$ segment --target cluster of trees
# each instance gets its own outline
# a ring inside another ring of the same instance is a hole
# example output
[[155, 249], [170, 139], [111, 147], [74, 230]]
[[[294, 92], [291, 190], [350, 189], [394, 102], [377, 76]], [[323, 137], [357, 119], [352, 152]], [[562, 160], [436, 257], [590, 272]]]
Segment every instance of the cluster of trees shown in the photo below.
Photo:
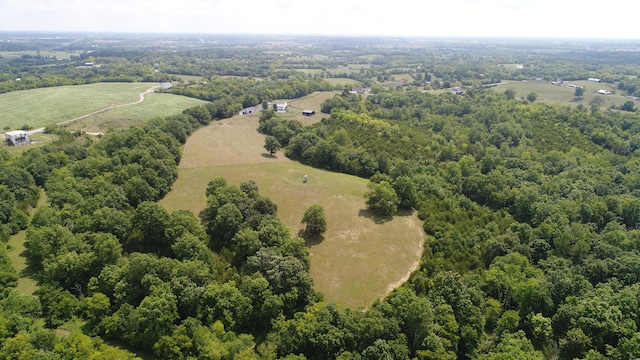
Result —
[[240, 109], [260, 104], [264, 101], [271, 101], [277, 99], [290, 99], [304, 96], [316, 91], [325, 91], [332, 90], [333, 86], [321, 79], [310, 79], [304, 74], [292, 71], [287, 73], [279, 72], [281, 76], [268, 80], [262, 80], [238, 78], [228, 78], [216, 77], [207, 79], [206, 83], [199, 86], [178, 86], [166, 91], [175, 94], [187, 96], [213, 102], [218, 101], [224, 101], [228, 103], [233, 99]]
[[[303, 240], [292, 235], [277, 217], [277, 204], [262, 196], [252, 180], [234, 186], [219, 178], [211, 180], [206, 191], [208, 205], [199, 217], [185, 210], [169, 213], [156, 203], [175, 182], [182, 145], [196, 128], [267, 100], [296, 97], [331, 88], [324, 81], [283, 69], [363, 63], [373, 47], [344, 38], [317, 48], [332, 56], [307, 58], [311, 49], [286, 57], [256, 49], [200, 48], [201, 39], [176, 52], [151, 48], [102, 49], [72, 61], [102, 63], [102, 67], [40, 66], [40, 58], [0, 59], [0, 89], [15, 90], [17, 85], [39, 87], [87, 81], [130, 80], [166, 81], [168, 72], [206, 76], [206, 84], [172, 88], [171, 92], [204, 99], [211, 102], [124, 132], [112, 132], [99, 139], [54, 128], [59, 140], [13, 159], [0, 149], [0, 239], [27, 227], [27, 210], [34, 206], [43, 187], [49, 204], [36, 210], [27, 229], [27, 260], [40, 285], [33, 297], [15, 290], [17, 276], [4, 248], [0, 251], [0, 356], [30, 358], [135, 358], [131, 353], [105, 345], [103, 339], [111, 339], [162, 358], [273, 359], [485, 359], [546, 358], [624, 359], [640, 357], [640, 192], [640, 114], [607, 109], [550, 105], [474, 88], [461, 95], [387, 91], [379, 86], [366, 98], [345, 92], [321, 104], [328, 117], [311, 127], [280, 118], [269, 108], [260, 115], [259, 130], [269, 136], [269, 152], [282, 148], [286, 156], [316, 167], [371, 179], [364, 202], [381, 216], [392, 216], [400, 208], [416, 210], [428, 235], [420, 264], [407, 283], [365, 309], [353, 310], [322, 302], [309, 274], [310, 261]], [[405, 69], [418, 82], [482, 84], [506, 78], [585, 78], [597, 70], [606, 81], [622, 80], [619, 89], [635, 94], [635, 53], [577, 51], [553, 55], [534, 42], [535, 56], [508, 42], [498, 51], [478, 59], [484, 45], [460, 45], [454, 55], [437, 43], [407, 50], [403, 44], [379, 50], [370, 67], [348, 75], [363, 81], [385, 80]], [[321, 236], [327, 226], [323, 208], [313, 205], [304, 213], [305, 237]], [[53, 330], [71, 320], [83, 325], [63, 338]], [[217, 75], [262, 76], [264, 80], [223, 78]], [[567, 57], [582, 57], [578, 65]]]
[[9, 236], [18, 232], [26, 228], [28, 224], [28, 219], [27, 212], [30, 207], [35, 207], [39, 197], [39, 190], [31, 174], [25, 169], [17, 164], [9, 162], [10, 157], [8, 151], [4, 148], [0, 148], [0, 241], [7, 241]]
[[[276, 117], [261, 119], [260, 129], [281, 141], [286, 155], [318, 167], [372, 178], [366, 203], [383, 216], [393, 214], [395, 207], [414, 207], [424, 222], [424, 229], [429, 235], [420, 269], [412, 275], [409, 284], [414, 293], [433, 301], [436, 277], [454, 273], [478, 297], [483, 334], [473, 351], [473, 356], [496, 358], [502, 353], [521, 358], [523, 351], [533, 358], [545, 356], [606, 358], [621, 358], [637, 356], [633, 346], [639, 320], [626, 304], [637, 302], [635, 292], [640, 254], [635, 246], [639, 223], [636, 215], [637, 189], [634, 182], [637, 157], [638, 115], [631, 113], [523, 102], [489, 91], [474, 90], [465, 97], [414, 93], [383, 92], [363, 98], [344, 93], [322, 105], [332, 116], [307, 129]], [[362, 153], [371, 160], [371, 172], [361, 172]], [[465, 359], [458, 347], [454, 352]]]

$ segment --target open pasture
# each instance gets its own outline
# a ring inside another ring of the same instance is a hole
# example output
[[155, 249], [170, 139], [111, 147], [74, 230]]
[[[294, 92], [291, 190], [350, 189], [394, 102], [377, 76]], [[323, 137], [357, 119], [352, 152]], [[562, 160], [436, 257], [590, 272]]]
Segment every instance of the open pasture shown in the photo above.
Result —
[[96, 84], [43, 88], [6, 93], [0, 95], [0, 128], [18, 129], [25, 125], [36, 128], [69, 120], [114, 105], [131, 103], [139, 100], [139, 94], [156, 85], [152, 83], [98, 83]]
[[358, 81], [348, 78], [325, 78], [324, 80], [333, 85], [338, 86], [358, 86], [362, 84]]
[[[364, 196], [368, 180], [352, 176], [315, 169], [289, 160], [280, 152], [274, 157], [267, 156], [263, 148], [264, 136], [256, 132], [258, 116], [249, 116], [239, 116], [214, 123], [195, 132], [185, 146], [178, 179], [170, 193], [159, 203], [169, 211], [187, 209], [197, 214], [206, 206], [205, 190], [208, 182], [218, 176], [226, 178], [229, 183], [236, 184], [250, 180], [256, 181], [262, 194], [272, 199], [278, 206], [278, 215], [295, 236], [303, 226], [300, 222], [306, 208], [313, 204], [319, 204], [324, 207], [327, 218], [328, 229], [322, 242], [308, 244], [311, 256], [311, 274], [314, 280], [316, 289], [324, 294], [327, 301], [333, 301], [352, 308], [369, 306], [374, 300], [383, 296], [407, 279], [409, 273], [417, 268], [423, 246], [423, 232], [419, 221], [413, 213], [397, 216], [391, 221], [383, 221], [375, 217], [365, 208]], [[308, 175], [309, 182], [303, 183], [304, 175]]]
[[64, 51], [44, 50], [40, 51], [32, 50], [28, 50], [26, 51], [0, 51], [0, 56], [10, 60], [19, 58], [23, 56], [23, 55], [48, 57], [52, 58], [69, 60], [73, 56], [79, 56], [83, 51]]
[[205, 104], [206, 101], [196, 99], [183, 96], [163, 93], [150, 93], [145, 95], [145, 100], [137, 104], [110, 109], [65, 125], [69, 130], [81, 130], [87, 132], [105, 132], [109, 129], [121, 129], [143, 124], [145, 122], [155, 117], [163, 117], [174, 114], [177, 114], [187, 108]]
[[[502, 83], [496, 87], [490, 88], [496, 91], [503, 92], [508, 89], [513, 89], [516, 93], [516, 98], [525, 98], [529, 93], [534, 92], [537, 94], [537, 102], [545, 102], [576, 106], [581, 105], [588, 106], [591, 101], [596, 98], [602, 100], [601, 109], [609, 108], [612, 106], [619, 107], [630, 99], [618, 94], [602, 95], [596, 92], [601, 89], [615, 92], [615, 87], [609, 84], [586, 81], [567, 81], [560, 85], [555, 85], [545, 82], [527, 81], [529, 82], [511, 81]], [[576, 99], [575, 95], [575, 88], [567, 86], [570, 84], [584, 87], [585, 91], [581, 99]]]

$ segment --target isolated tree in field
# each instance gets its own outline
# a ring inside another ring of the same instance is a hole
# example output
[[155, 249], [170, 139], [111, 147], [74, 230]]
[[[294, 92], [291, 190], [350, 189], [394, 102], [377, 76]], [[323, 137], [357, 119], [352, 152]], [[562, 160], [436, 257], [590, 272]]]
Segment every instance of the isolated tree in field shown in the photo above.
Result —
[[580, 98], [584, 95], [585, 89], [582, 87], [576, 87], [575, 89], [574, 96], [578, 98]]
[[633, 101], [626, 101], [620, 108], [621, 110], [626, 111], [633, 112], [636, 110], [634, 105]]
[[279, 150], [280, 150], [281, 146], [279, 142], [276, 137], [272, 136], [268, 135], [270, 136], [266, 136], [264, 148], [272, 155]]
[[504, 93], [507, 98], [507, 99], [512, 100], [515, 98], [516, 92], [515, 90], [511, 89], [506, 89]]
[[537, 94], [534, 92], [532, 92], [527, 95], [527, 100], [530, 102], [534, 102], [537, 98]]
[[306, 225], [305, 232], [306, 236], [317, 236], [321, 235], [325, 232], [327, 227], [326, 222], [326, 217], [324, 211], [324, 209], [321, 205], [315, 204], [309, 207], [305, 212], [301, 222]]
[[385, 181], [381, 181], [380, 183], [369, 182], [368, 187], [369, 191], [365, 192], [366, 203], [376, 214], [386, 216], [391, 216], [395, 214], [397, 210], [398, 197], [397, 194], [389, 182]]

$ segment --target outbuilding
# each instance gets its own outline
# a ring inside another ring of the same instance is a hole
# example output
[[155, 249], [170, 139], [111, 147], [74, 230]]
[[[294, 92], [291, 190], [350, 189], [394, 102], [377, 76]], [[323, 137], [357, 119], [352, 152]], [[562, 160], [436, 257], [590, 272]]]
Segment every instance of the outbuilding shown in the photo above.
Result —
[[315, 115], [315, 111], [313, 110], [303, 110], [302, 113], [302, 115], [307, 116], [311, 116]]

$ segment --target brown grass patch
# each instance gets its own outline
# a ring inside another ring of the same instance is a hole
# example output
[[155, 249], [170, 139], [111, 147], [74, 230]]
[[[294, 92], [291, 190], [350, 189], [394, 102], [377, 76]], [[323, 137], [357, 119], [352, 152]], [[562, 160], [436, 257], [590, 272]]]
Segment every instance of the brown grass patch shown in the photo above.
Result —
[[[319, 204], [324, 207], [327, 218], [328, 229], [322, 242], [308, 242], [311, 260], [311, 274], [314, 280], [316, 289], [324, 294], [327, 301], [333, 301], [352, 308], [369, 306], [374, 300], [383, 297], [394, 287], [407, 280], [408, 274], [416, 268], [422, 253], [423, 237], [420, 223], [415, 214], [406, 213], [395, 217], [392, 221], [380, 221], [366, 210], [363, 196], [366, 191], [367, 179], [315, 169], [289, 160], [280, 152], [273, 158], [263, 156], [264, 136], [256, 132], [258, 116], [237, 116], [231, 119], [221, 121], [199, 130], [191, 136], [185, 147], [179, 177], [172, 190], [160, 203], [169, 211], [188, 209], [197, 214], [206, 206], [205, 191], [208, 181], [217, 176], [225, 177], [229, 183], [237, 184], [249, 180], [256, 181], [262, 194], [272, 199], [278, 206], [278, 216], [296, 235], [303, 227], [300, 221], [306, 208], [313, 204]], [[308, 175], [308, 183], [303, 183], [304, 175]]]

